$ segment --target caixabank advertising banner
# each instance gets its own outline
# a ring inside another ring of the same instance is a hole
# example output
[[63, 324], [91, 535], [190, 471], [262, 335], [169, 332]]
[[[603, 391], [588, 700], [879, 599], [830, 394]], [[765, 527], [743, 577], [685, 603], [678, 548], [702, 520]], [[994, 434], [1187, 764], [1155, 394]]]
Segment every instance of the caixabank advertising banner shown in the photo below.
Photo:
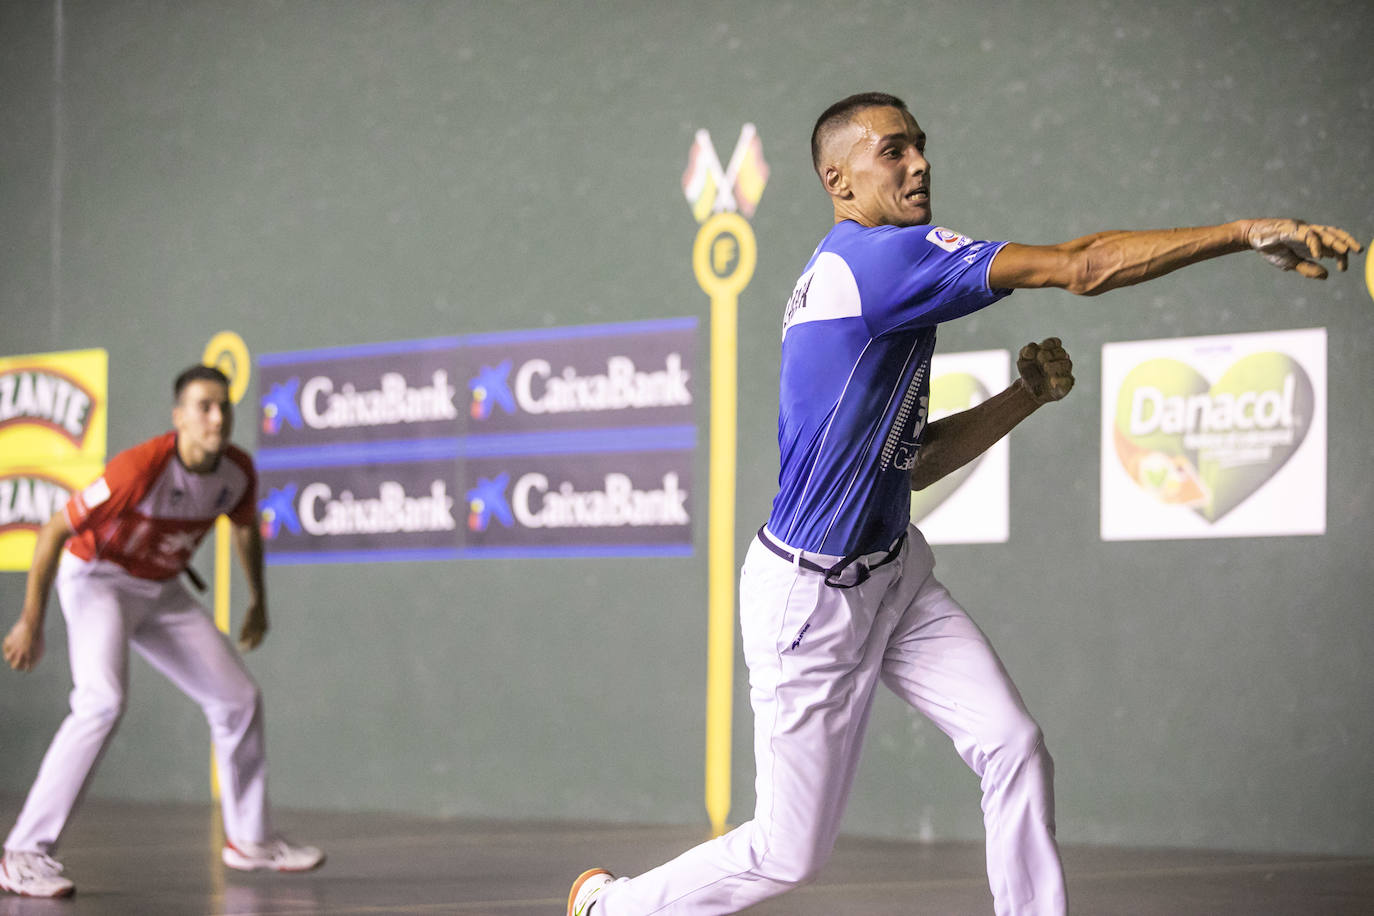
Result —
[[108, 356], [104, 349], [84, 350], [0, 357], [0, 570], [27, 570], [31, 562], [37, 529], [66, 504], [70, 493], [89, 484], [103, 469], [106, 448]]
[[259, 449], [274, 449], [457, 436], [462, 426], [458, 384], [459, 363], [457, 338], [440, 338], [260, 355], [257, 362], [261, 407]]
[[[912, 495], [911, 517], [931, 544], [982, 543], [1003, 543], [1009, 539], [1009, 441], [1005, 436], [991, 448], [960, 469]], [[936, 354], [932, 359], [928, 424], [978, 405], [1009, 385], [1010, 353], [1004, 350]]]
[[1326, 478], [1326, 331], [1319, 328], [1298, 330], [1105, 344], [1102, 357], [1101, 537], [1108, 540], [1314, 535], [1325, 532]]
[[693, 452], [690, 448], [668, 451], [527, 455], [471, 459], [464, 462], [466, 515], [463, 537], [466, 556], [606, 555], [679, 556], [691, 553]]
[[474, 435], [633, 426], [674, 426], [694, 423], [695, 317], [641, 322], [506, 332], [466, 336], [460, 354], [469, 397], [468, 432]]
[[260, 525], [266, 551], [275, 563], [294, 563], [450, 559], [458, 557], [459, 520], [462, 510], [456, 463], [451, 460], [415, 460], [348, 466], [308, 467], [275, 467], [259, 470]]
[[355, 562], [493, 556], [690, 555], [692, 540], [691, 483], [695, 442], [695, 317], [503, 332], [267, 354], [260, 357], [261, 427], [258, 461], [262, 523], [269, 563]]

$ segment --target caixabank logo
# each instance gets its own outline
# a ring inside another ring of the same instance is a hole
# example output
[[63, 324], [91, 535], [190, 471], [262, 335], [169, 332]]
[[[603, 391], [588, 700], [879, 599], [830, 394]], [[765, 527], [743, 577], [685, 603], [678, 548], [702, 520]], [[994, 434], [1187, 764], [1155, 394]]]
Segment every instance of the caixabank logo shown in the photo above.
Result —
[[669, 552], [690, 550], [692, 538], [691, 487], [692, 451], [670, 452], [517, 456], [469, 460], [465, 463], [467, 512], [465, 543], [471, 549], [493, 548], [547, 550], [639, 545]]
[[459, 431], [461, 411], [455, 373], [457, 362], [454, 345], [441, 350], [419, 346], [425, 342], [414, 342], [415, 350], [400, 344], [264, 355], [259, 361], [259, 371], [262, 447], [270, 448], [321, 445], [378, 440], [454, 436]]
[[452, 462], [423, 461], [359, 468], [325, 468], [263, 471], [260, 476], [259, 520], [270, 558], [274, 554], [328, 553], [343, 551], [386, 551], [425, 548], [454, 548], [457, 527], [454, 469]]
[[512, 364], [511, 360], [506, 359], [492, 366], [482, 366], [468, 384], [471, 395], [470, 415], [475, 420], [485, 420], [490, 416], [493, 410], [498, 408], [508, 415], [516, 413], [517, 408], [513, 393], [510, 388], [509, 379]]
[[632, 324], [559, 329], [559, 335], [542, 332], [476, 336], [463, 354], [468, 370], [470, 432], [474, 434], [509, 432], [537, 432], [647, 425], [685, 425], [694, 421], [695, 387], [695, 319], [673, 319]]

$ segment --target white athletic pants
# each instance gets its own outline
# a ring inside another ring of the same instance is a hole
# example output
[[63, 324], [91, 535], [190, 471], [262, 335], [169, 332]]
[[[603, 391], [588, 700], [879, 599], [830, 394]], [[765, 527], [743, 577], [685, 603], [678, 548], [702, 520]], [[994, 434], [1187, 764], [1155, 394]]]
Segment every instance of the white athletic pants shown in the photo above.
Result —
[[6, 850], [52, 852], [124, 710], [128, 681], [128, 648], [130, 644], [157, 670], [202, 707], [209, 723], [218, 766], [225, 831], [231, 842], [262, 842], [269, 837], [261, 693], [236, 651], [178, 579], [155, 581], [134, 578], [117, 565], [103, 561], [87, 562], [64, 553], [55, 584], [67, 624], [70, 664], [74, 687], [70, 696], [70, 710], [50, 745], [18, 819], [5, 844]]
[[[932, 574], [934, 559], [921, 533], [913, 526], [897, 560], [875, 570], [867, 583], [846, 590], [826, 586], [822, 575], [797, 567], [754, 540], [741, 575], [741, 628], [755, 718], [756, 810], [752, 821], [641, 876], [614, 881], [602, 894], [593, 916], [733, 914], [811, 879], [831, 855], [855, 772], [875, 689], [879, 679], [951, 737], [960, 756], [981, 779], [989, 880], [997, 916], [1066, 913], [1065, 885], [1054, 834], [1052, 763], [1038, 728], [985, 636]], [[816, 563], [829, 566], [837, 558], [807, 554]]]

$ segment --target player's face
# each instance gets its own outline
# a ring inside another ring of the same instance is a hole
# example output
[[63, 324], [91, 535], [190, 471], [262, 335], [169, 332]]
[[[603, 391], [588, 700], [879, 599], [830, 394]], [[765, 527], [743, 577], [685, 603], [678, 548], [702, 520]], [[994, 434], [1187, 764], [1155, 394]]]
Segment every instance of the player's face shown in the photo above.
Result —
[[208, 459], [217, 458], [228, 444], [232, 433], [233, 417], [232, 407], [226, 386], [215, 381], [198, 379], [186, 385], [177, 404], [173, 410], [173, 423], [178, 436], [178, 444], [183, 454], [199, 454]]
[[850, 143], [843, 165], [852, 197], [850, 202], [857, 221], [869, 226], [884, 225], [910, 226], [929, 223], [932, 218], [930, 163], [925, 157], [926, 136], [910, 113], [894, 107], [875, 107], [856, 112], [846, 137]]

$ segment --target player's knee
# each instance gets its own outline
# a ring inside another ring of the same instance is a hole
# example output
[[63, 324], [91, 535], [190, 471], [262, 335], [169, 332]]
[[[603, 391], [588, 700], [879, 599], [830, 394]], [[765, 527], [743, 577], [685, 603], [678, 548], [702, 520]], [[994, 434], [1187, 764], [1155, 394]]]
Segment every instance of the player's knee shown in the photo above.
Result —
[[829, 859], [830, 848], [821, 849], [809, 843], [784, 849], [772, 849], [763, 857], [758, 869], [760, 873], [771, 880], [792, 887], [807, 883], [814, 879]]
[[250, 679], [246, 679], [232, 690], [228, 691], [215, 702], [207, 705], [205, 710], [212, 727], [224, 729], [235, 732], [240, 731], [252, 720], [261, 716], [262, 704], [262, 694], [256, 683]]
[[1001, 758], [1007, 767], [1019, 769], [1029, 764], [1047, 768], [1052, 766], [1052, 761], [1045, 746], [1043, 733], [1037, 723], [1027, 715], [1020, 717], [1005, 730], [995, 756]]
[[124, 691], [115, 689], [83, 689], [72, 692], [71, 700], [71, 708], [73, 715], [94, 727], [108, 731], [113, 730], [121, 719], [125, 709], [126, 699]]

